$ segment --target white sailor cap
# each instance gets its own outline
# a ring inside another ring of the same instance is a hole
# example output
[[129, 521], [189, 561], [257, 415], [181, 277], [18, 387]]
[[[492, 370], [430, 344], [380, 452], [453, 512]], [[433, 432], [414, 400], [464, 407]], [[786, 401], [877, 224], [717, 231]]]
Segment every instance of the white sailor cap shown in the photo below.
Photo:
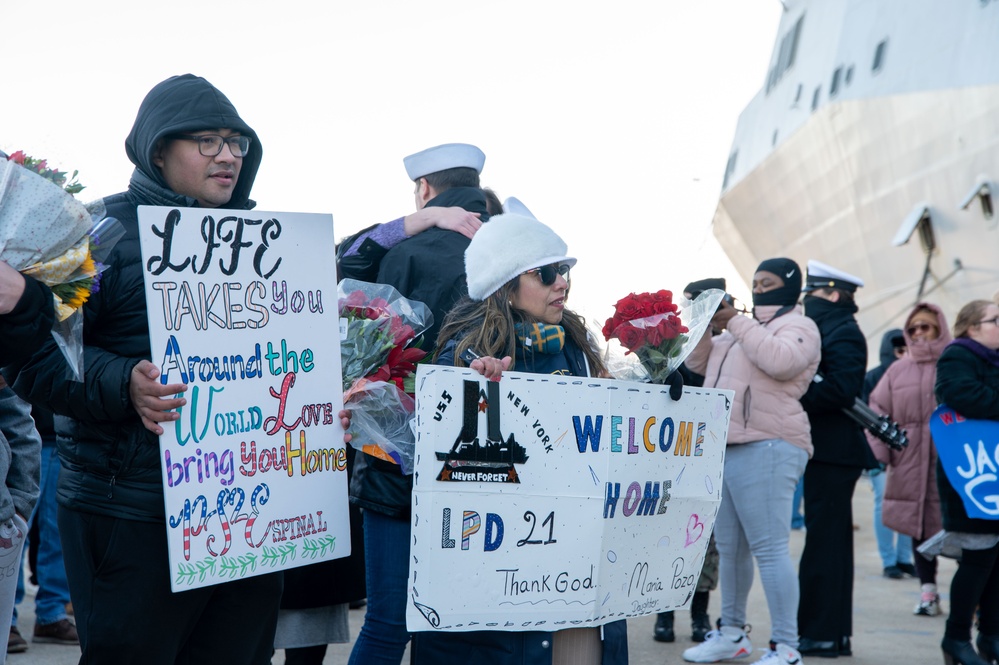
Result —
[[508, 197], [502, 204], [504, 214], [514, 214], [535, 219], [537, 218], [528, 208], [525, 204], [515, 197]]
[[816, 260], [809, 260], [807, 264], [807, 275], [803, 292], [824, 288], [833, 288], [842, 289], [852, 293], [859, 287], [865, 286], [862, 279]]
[[477, 173], [481, 173], [485, 159], [485, 155], [480, 149], [473, 145], [461, 143], [449, 143], [433, 147], [408, 156], [403, 159], [408, 176], [413, 181], [430, 174], [449, 169], [463, 167], [475, 169]]

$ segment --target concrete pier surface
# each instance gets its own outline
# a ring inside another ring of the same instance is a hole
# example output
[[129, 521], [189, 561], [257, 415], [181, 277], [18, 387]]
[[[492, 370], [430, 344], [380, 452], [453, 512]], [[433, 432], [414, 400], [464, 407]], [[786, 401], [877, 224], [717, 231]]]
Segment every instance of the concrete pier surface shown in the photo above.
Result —
[[[846, 665], [915, 665], [941, 662], [940, 642], [943, 636], [946, 613], [949, 607], [949, 584], [956, 567], [954, 560], [940, 559], [938, 580], [944, 613], [936, 617], [914, 616], [913, 609], [919, 598], [919, 581], [911, 578], [894, 580], [883, 577], [872, 525], [873, 494], [868, 479], [861, 477], [854, 495], [855, 555], [853, 657], [839, 659]], [[671, 644], [657, 643], [652, 638], [654, 616], [629, 620], [629, 639], [630, 661], [631, 665], [669, 665], [683, 663], [682, 651], [691, 646], [689, 613], [676, 612], [677, 641]], [[79, 661], [79, 647], [29, 643], [34, 623], [33, 600], [34, 589], [29, 588], [27, 596], [19, 609], [19, 629], [29, 642], [28, 652], [8, 655], [9, 665], [70, 665]], [[764, 595], [757, 575], [750, 599], [749, 621], [752, 626], [750, 637], [757, 650], [752, 657], [733, 662], [753, 662], [761, 655], [769, 640], [770, 628]], [[349, 656], [352, 644], [329, 645], [324, 665], [345, 665]], [[793, 531], [791, 538], [792, 559], [797, 563], [804, 541], [805, 531]], [[356, 636], [363, 620], [364, 609], [350, 612], [351, 635]], [[720, 589], [711, 594], [709, 614], [715, 621], [720, 605]], [[278, 651], [272, 661], [274, 665], [283, 665], [283, 652]], [[803, 659], [811, 663], [830, 661], [812, 657]]]

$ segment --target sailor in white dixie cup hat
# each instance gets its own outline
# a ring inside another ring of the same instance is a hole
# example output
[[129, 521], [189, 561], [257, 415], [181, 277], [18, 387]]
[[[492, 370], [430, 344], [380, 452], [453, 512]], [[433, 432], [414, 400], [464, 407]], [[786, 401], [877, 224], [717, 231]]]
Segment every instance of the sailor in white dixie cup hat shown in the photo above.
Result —
[[805, 285], [802, 291], [807, 293], [819, 289], [841, 289], [853, 293], [859, 287], [864, 286], [864, 281], [860, 278], [816, 260], [812, 259], [807, 262], [807, 273]]
[[429, 148], [403, 158], [405, 168], [410, 179], [414, 181], [427, 175], [454, 168], [471, 168], [481, 174], [484, 165], [485, 155], [479, 148], [471, 144], [459, 143], [448, 143]]

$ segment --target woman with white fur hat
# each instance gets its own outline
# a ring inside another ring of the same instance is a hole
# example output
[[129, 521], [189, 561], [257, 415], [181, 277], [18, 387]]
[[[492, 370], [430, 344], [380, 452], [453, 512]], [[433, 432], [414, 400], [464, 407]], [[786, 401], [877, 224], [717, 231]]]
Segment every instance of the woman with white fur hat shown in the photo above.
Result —
[[[577, 259], [567, 256], [567, 246], [555, 232], [532, 217], [512, 212], [494, 217], [478, 231], [464, 254], [469, 295], [448, 312], [439, 334], [436, 364], [464, 366], [461, 356], [470, 349], [477, 357], [469, 366], [486, 377], [498, 380], [504, 370], [578, 376], [607, 375], [598, 350], [587, 334], [583, 318], [564, 306], [569, 289], [568, 272]], [[626, 621], [618, 621], [599, 628], [573, 628], [552, 633], [544, 631], [518, 632], [484, 631], [457, 633], [416, 633], [412, 647], [414, 665], [448, 662], [475, 662], [479, 665], [533, 664], [624, 665], [628, 662]]]

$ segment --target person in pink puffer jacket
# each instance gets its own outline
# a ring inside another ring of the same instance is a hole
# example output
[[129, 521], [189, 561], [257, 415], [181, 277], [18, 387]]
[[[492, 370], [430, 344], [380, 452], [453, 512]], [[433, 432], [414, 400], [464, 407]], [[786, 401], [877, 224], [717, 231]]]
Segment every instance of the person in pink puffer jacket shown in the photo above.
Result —
[[790, 259], [779, 258], [762, 261], [753, 278], [753, 317], [739, 316], [729, 303], [723, 303], [711, 324], [726, 331], [713, 337], [705, 335], [687, 360], [688, 368], [706, 376], [704, 386], [729, 389], [735, 392], [728, 435], [721, 502], [714, 530], [720, 556], [722, 610], [719, 630], [710, 632], [705, 642], [684, 652], [684, 659], [691, 662], [712, 662], [749, 655], [753, 650], [745, 630], [748, 595], [752, 584], [754, 558], [758, 566], [770, 614], [772, 651], [763, 655], [769, 664], [799, 662], [797, 616], [799, 589], [795, 567], [789, 552], [791, 505], [795, 487], [813, 450], [808, 417], [799, 401], [812, 381], [820, 362], [821, 336], [813, 321], [805, 317], [797, 303], [803, 282], [800, 267]]
[[888, 368], [870, 395], [869, 404], [876, 412], [887, 415], [907, 431], [909, 444], [903, 451], [893, 451], [877, 438], [867, 433], [872, 450], [879, 461], [887, 466], [887, 477], [882, 509], [882, 521], [889, 528], [912, 537], [915, 564], [921, 585], [921, 598], [914, 610], [915, 615], [934, 616], [940, 613], [936, 581], [937, 559], [928, 560], [915, 551], [924, 541], [943, 527], [935, 472], [937, 456], [929, 430], [929, 419], [937, 405], [934, 389], [937, 360], [952, 339], [946, 319], [938, 306], [921, 301], [910, 313], [903, 328], [908, 353]]

